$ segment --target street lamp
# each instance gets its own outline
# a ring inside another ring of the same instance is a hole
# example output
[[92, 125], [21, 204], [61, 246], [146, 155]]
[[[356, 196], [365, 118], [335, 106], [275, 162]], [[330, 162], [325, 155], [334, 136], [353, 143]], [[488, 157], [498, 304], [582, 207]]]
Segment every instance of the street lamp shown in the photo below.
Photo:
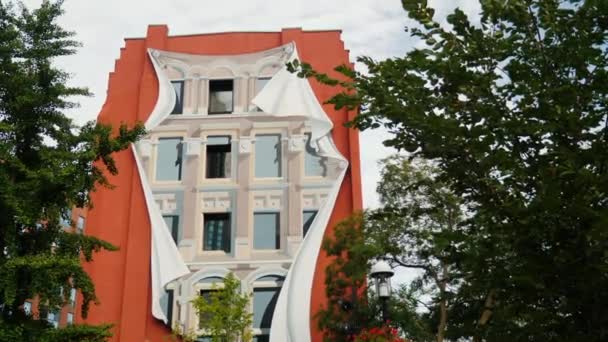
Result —
[[383, 260], [379, 260], [373, 265], [371, 269], [370, 276], [375, 282], [376, 292], [381, 302], [382, 306], [382, 311], [383, 321], [386, 322], [388, 321], [388, 299], [391, 294], [391, 288], [390, 279], [395, 273], [387, 262]]

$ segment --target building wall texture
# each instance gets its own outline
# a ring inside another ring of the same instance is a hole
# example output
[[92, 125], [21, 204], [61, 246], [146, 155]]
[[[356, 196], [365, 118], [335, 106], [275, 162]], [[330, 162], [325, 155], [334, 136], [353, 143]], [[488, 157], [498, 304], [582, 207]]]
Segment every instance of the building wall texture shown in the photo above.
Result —
[[[96, 255], [93, 262], [84, 266], [95, 282], [99, 304], [91, 307], [88, 317], [84, 319], [77, 313], [76, 322], [99, 323], [114, 323], [114, 341], [164, 341], [170, 330], [160, 321], [152, 317], [151, 309], [150, 256], [150, 224], [139, 177], [131, 150], [115, 155], [119, 174], [109, 178], [115, 189], [100, 189], [92, 194], [94, 208], [88, 212], [86, 232], [119, 246], [120, 250], [116, 252], [102, 252]], [[158, 93], [158, 81], [147, 52], [149, 48], [179, 53], [213, 55], [234, 55], [250, 53], [271, 49], [295, 41], [301, 60], [311, 63], [316, 70], [337, 76], [332, 68], [341, 64], [350, 64], [348, 52], [340, 38], [340, 31], [303, 31], [299, 29], [284, 29], [279, 32], [241, 32], [175, 36], [168, 36], [168, 26], [156, 25], [148, 28], [146, 38], [127, 39], [109, 79], [107, 97], [98, 118], [100, 122], [117, 126], [122, 122], [132, 124], [138, 121], [145, 121], [155, 105]], [[344, 110], [336, 110], [330, 105], [322, 105], [334, 124], [332, 135], [337, 148], [348, 160], [350, 164], [343, 182], [325, 234], [331, 234], [334, 225], [354, 211], [362, 208], [358, 132], [343, 126], [355, 113]], [[322, 250], [317, 261], [312, 293], [310, 318], [325, 303], [324, 280], [324, 270], [329, 261]], [[311, 81], [312, 89], [321, 104], [339, 90]], [[321, 342], [322, 338], [314, 321], [311, 325], [312, 340]], [[185, 110], [193, 105], [186, 94]]]

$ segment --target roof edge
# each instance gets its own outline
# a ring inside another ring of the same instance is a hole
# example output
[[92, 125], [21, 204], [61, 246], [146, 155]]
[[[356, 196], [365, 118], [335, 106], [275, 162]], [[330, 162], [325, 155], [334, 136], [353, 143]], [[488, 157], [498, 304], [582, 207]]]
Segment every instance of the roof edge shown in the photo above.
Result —
[[[280, 33], [286, 30], [299, 30], [303, 32], [309, 33], [332, 32], [337, 32], [341, 34], [343, 32], [342, 29], [327, 29], [305, 30], [300, 27], [286, 27], [279, 30], [265, 31], [266, 30], [257, 31], [253, 30], [247, 31], [226, 31], [218, 32], [198, 33], [188, 34], [168, 35], [167, 39], [168, 38], [181, 37], [206, 36], [215, 35], [240, 34], [246, 33], [255, 34]], [[125, 37], [124, 40], [145, 40], [146, 36], [141, 37]], [[167, 25], [161, 24], [151, 24], [147, 27], [162, 27]]]

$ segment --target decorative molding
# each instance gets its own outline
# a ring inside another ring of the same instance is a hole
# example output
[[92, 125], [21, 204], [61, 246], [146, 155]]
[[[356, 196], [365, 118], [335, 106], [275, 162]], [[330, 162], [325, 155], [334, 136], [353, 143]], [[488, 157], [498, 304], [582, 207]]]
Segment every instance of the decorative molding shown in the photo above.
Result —
[[305, 209], [318, 209], [324, 206], [327, 199], [328, 195], [327, 191], [320, 191], [304, 190], [302, 193], [302, 207]]
[[289, 152], [301, 152], [305, 150], [306, 136], [304, 135], [292, 135], [289, 139], [288, 148]]
[[140, 141], [136, 143], [137, 150], [139, 154], [140, 157], [144, 158], [148, 158], [151, 156], [152, 152], [152, 142], [149, 140], [140, 140]]
[[[199, 128], [204, 131], [209, 130], [221, 130], [240, 129], [241, 124], [237, 121], [238, 122], [220, 122], [204, 123], [199, 125]], [[212, 120], [210, 119], [214, 117], [217, 115], [206, 115], [204, 116], [210, 118], [207, 120]], [[228, 115], [233, 115], [231, 114], [225, 114]], [[200, 115], [197, 116], [200, 117]]]
[[154, 200], [158, 206], [162, 214], [170, 214], [174, 213], [177, 207], [176, 195], [171, 193], [163, 193], [159, 194], [153, 194]]
[[272, 190], [283, 189], [288, 188], [290, 184], [282, 179], [281, 178], [277, 178], [272, 181], [268, 181], [268, 179], [265, 179], [265, 181], [258, 183], [253, 183], [246, 189], [250, 191], [259, 190]]
[[240, 137], [238, 142], [239, 148], [239, 153], [242, 154], [250, 154], [252, 150], [252, 140], [254, 140], [250, 137]]
[[[159, 125], [152, 130], [151, 133], [162, 132], [187, 132], [189, 127], [190, 126], [184, 125]], [[166, 118], [167, 119], [172, 119], [171, 115]], [[181, 115], [173, 115], [177, 117]]]
[[268, 128], [287, 128], [287, 123], [285, 123], [289, 120], [287, 118], [276, 121], [273, 121], [255, 122], [252, 123], [252, 127], [255, 129]]
[[201, 148], [201, 144], [203, 143], [202, 139], [191, 138], [185, 140], [186, 150], [186, 155], [189, 156], [199, 156], [200, 154]]
[[283, 191], [266, 191], [264, 192], [253, 192], [253, 204], [254, 210], [264, 210], [273, 209], [280, 210], [283, 206]]
[[227, 191], [221, 192], [206, 192], [202, 193], [202, 208], [203, 212], [226, 212], [231, 210], [232, 206], [232, 199], [231, 192]]

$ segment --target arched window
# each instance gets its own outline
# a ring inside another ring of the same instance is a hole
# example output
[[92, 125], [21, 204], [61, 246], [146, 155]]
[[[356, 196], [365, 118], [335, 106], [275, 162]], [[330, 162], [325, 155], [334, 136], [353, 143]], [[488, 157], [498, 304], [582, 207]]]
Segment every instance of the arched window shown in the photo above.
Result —
[[273, 314], [284, 279], [284, 277], [275, 275], [267, 275], [256, 279], [253, 283], [252, 303], [253, 323], [253, 329], [254, 341], [259, 342], [265, 342], [269, 341], [269, 337]]
[[[199, 295], [209, 302], [211, 299], [211, 294], [219, 288], [223, 287], [224, 278], [215, 276], [207, 277], [202, 279], [198, 281], [197, 285], [195, 287]], [[209, 317], [198, 316], [198, 329], [205, 331], [204, 330], [204, 323]]]

